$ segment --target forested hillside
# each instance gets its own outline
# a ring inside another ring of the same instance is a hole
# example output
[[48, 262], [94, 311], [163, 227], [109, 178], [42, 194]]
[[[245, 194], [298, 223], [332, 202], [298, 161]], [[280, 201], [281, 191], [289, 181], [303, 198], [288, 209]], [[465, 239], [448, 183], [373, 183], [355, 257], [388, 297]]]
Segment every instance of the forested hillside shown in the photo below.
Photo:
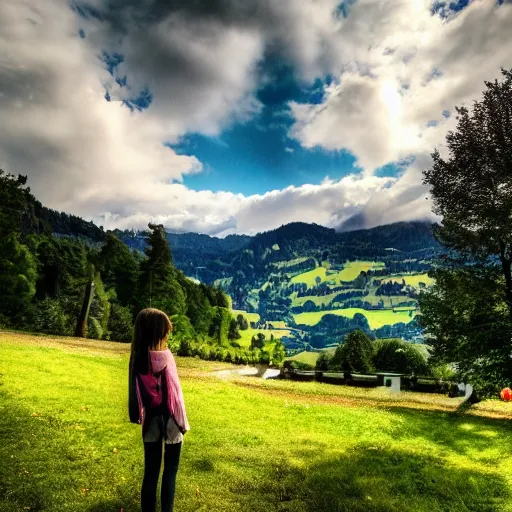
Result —
[[[320, 348], [339, 343], [345, 334], [359, 327], [374, 337], [395, 336], [417, 341], [422, 341], [422, 331], [417, 320], [419, 293], [432, 282], [427, 273], [441, 248], [433, 237], [431, 224], [422, 222], [401, 222], [376, 228], [342, 233], [314, 224], [294, 223], [251, 237], [234, 236], [221, 239], [191, 233], [166, 235], [172, 246], [176, 265], [188, 275], [208, 284], [221, 288], [232, 297], [234, 309], [240, 311], [250, 322], [249, 333], [282, 338], [289, 350]], [[118, 232], [120, 239], [132, 247], [144, 250], [145, 232]]]
[[[141, 251], [132, 250], [115, 235], [77, 217], [47, 209], [32, 196], [23, 176], [7, 175], [0, 171], [0, 307], [0, 328], [12, 328], [47, 333], [123, 341], [131, 341], [133, 321], [138, 312], [145, 307], [155, 307], [163, 310], [170, 316], [174, 325], [173, 342], [177, 353], [239, 362], [281, 360], [284, 354], [280, 342], [251, 344], [252, 338], [243, 347], [237, 340], [243, 339], [240, 332], [249, 328], [243, 317], [234, 318], [230, 306], [230, 299], [222, 290], [190, 279], [174, 265], [172, 254], [163, 226], [151, 224], [141, 240]], [[245, 237], [235, 237], [225, 242], [236, 247]], [[188, 236], [182, 245], [190, 248], [196, 238]]]

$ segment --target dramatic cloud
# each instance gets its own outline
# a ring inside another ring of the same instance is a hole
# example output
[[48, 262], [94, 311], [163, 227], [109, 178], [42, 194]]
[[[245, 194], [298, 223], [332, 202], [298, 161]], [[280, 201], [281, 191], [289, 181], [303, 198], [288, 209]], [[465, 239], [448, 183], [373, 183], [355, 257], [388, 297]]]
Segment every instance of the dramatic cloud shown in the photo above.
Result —
[[105, 101], [100, 81], [106, 74], [96, 56], [91, 54], [79, 38], [76, 16], [71, 10], [62, 8], [59, 1], [39, 3], [7, 0], [0, 4], [0, 117], [0, 166], [7, 171], [29, 175], [29, 182], [39, 199], [50, 206], [90, 217], [112, 201], [120, 205], [133, 199], [149, 201], [160, 193], [155, 184], [181, 179], [182, 174], [199, 171], [201, 167], [196, 158], [177, 155], [162, 144], [166, 134], [162, 124], [150, 113], [140, 117], [118, 104]]
[[340, 21], [338, 54], [339, 80], [325, 88], [325, 100], [320, 104], [291, 104], [295, 122], [290, 133], [306, 147], [322, 147], [330, 150], [347, 149], [357, 157], [358, 164], [368, 175], [385, 164], [416, 156], [416, 163], [393, 187], [373, 200], [350, 222], [342, 227], [366, 227], [384, 222], [388, 219], [404, 220], [420, 212], [426, 214], [429, 206], [424, 200], [421, 208], [419, 197], [427, 194], [421, 187], [421, 170], [430, 165], [429, 155], [435, 147], [442, 148], [447, 131], [455, 126], [454, 106], [469, 105], [481, 96], [485, 81], [500, 77], [500, 67], [509, 67], [512, 50], [512, 4], [485, 0], [475, 0], [465, 9], [455, 14], [446, 6], [433, 13], [433, 2], [425, 0], [395, 0], [384, 3], [376, 0], [359, 0], [351, 6], [347, 17]]
[[[217, 0], [184, 2], [152, 0], [95, 0], [68, 3], [63, 0], [2, 0], [0, 8], [0, 169], [27, 175], [34, 194], [46, 205], [100, 221], [106, 227], [144, 227], [149, 220], [162, 222], [170, 228], [216, 233], [265, 231], [296, 219], [349, 229], [431, 215], [421, 184], [421, 169], [429, 164], [428, 153], [441, 142], [454, 120], [445, 111], [479, 96], [484, 80], [498, 76], [500, 65], [510, 66], [512, 22], [512, 4], [475, 0], [457, 15], [444, 6], [443, 17], [432, 13], [430, 0], [357, 0], [340, 9], [336, 0]], [[261, 63], [270, 54], [295, 67], [298, 76], [308, 81], [331, 74], [340, 78], [326, 88], [321, 105], [291, 103], [291, 113], [296, 120], [289, 135], [306, 147], [319, 146], [328, 150], [347, 149], [355, 155], [363, 172], [337, 180], [248, 196], [228, 192], [192, 191], [180, 183], [186, 174], [201, 172], [202, 164], [192, 156], [179, 155], [163, 143], [174, 142], [192, 131], [214, 136], [234, 123], [247, 121], [262, 108], [254, 92], [266, 77]], [[397, 179], [373, 177], [376, 168], [414, 155], [414, 163]], [[139, 113], [137, 98], [142, 92], [151, 107]], [[122, 102], [129, 101], [133, 112]]]
[[[277, 190], [261, 195], [244, 196], [227, 192], [214, 193], [207, 191], [194, 192], [179, 184], [174, 184], [164, 187], [162, 200], [154, 202], [152, 212], [149, 204], [145, 203], [143, 211], [137, 211], [137, 205], [132, 205], [120, 215], [106, 214], [100, 221], [106, 228], [117, 227], [126, 228], [146, 226], [148, 222], [159, 222], [173, 230], [197, 231], [217, 235], [224, 235], [237, 232], [252, 234], [276, 228], [284, 224], [295, 221], [312, 222], [331, 227], [337, 226], [351, 217], [374, 196], [384, 192], [394, 182], [393, 178], [364, 177], [351, 175], [337, 181], [327, 179], [320, 185], [291, 186], [283, 190]], [[165, 201], [168, 196], [173, 196], [173, 201]]]

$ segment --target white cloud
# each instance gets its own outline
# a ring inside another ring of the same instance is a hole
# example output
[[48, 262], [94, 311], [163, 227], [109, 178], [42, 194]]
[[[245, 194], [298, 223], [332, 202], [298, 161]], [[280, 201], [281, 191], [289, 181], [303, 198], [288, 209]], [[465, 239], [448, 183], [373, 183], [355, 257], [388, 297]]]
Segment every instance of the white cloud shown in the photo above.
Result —
[[[0, 168], [27, 175], [35, 195], [48, 206], [98, 220], [107, 227], [144, 227], [148, 221], [162, 222], [170, 228], [216, 233], [263, 231], [297, 219], [336, 227], [357, 215], [361, 226], [429, 215], [427, 204], [418, 185], [425, 154], [441, 141], [453, 118], [445, 121], [440, 112], [478, 96], [485, 79], [494, 78], [511, 53], [512, 4], [494, 8], [494, 2], [475, 0], [465, 11], [447, 22], [429, 14], [427, 1], [392, 1], [358, 0], [345, 21], [333, 16], [335, 0], [223, 2], [210, 12], [208, 2], [194, 2], [178, 11], [152, 12], [164, 4], [147, 0], [137, 2], [109, 0], [115, 17], [103, 22], [82, 19], [62, 0], [2, 0], [0, 8]], [[366, 173], [316, 185], [305, 185], [248, 197], [228, 192], [191, 191], [179, 182], [185, 174], [201, 171], [201, 164], [193, 157], [179, 155], [162, 144], [194, 130], [217, 135], [227, 123], [250, 116], [260, 107], [253, 94], [258, 62], [269, 48], [291, 59], [305, 79], [342, 70], [341, 81], [328, 89], [324, 105], [292, 105], [297, 121], [292, 134], [306, 147], [346, 148], [353, 152]], [[118, 87], [98, 57], [104, 48], [126, 55], [118, 71], [127, 74], [134, 94], [147, 85], [155, 97], [150, 110], [132, 113], [118, 101], [104, 101], [105, 84], [114, 99], [126, 97], [127, 89]], [[398, 180], [373, 177], [368, 170], [411, 154], [417, 155], [416, 163]], [[427, 80], [435, 66], [443, 76]], [[104, 10], [107, 0], [95, 0], [95, 6]], [[78, 38], [80, 28], [86, 29], [87, 38]], [[437, 126], [425, 127], [430, 120], [441, 121]]]
[[[124, 228], [144, 228], [148, 222], [159, 222], [171, 229], [205, 232], [211, 234], [226, 234], [234, 232], [252, 234], [276, 228], [284, 224], [295, 221], [312, 222], [327, 226], [334, 227], [347, 220], [368, 203], [369, 199], [385, 191], [388, 186], [395, 181], [391, 178], [365, 177], [350, 175], [336, 181], [327, 179], [319, 185], [305, 185], [298, 187], [293, 186], [259, 195], [245, 196], [228, 192], [192, 191], [180, 184], [165, 185], [161, 198], [153, 202], [152, 206], [147, 203], [140, 203], [143, 209], [139, 210], [134, 205], [121, 216], [107, 214], [97, 221], [107, 228], [117, 227]], [[173, 195], [172, 201], [167, 199]]]

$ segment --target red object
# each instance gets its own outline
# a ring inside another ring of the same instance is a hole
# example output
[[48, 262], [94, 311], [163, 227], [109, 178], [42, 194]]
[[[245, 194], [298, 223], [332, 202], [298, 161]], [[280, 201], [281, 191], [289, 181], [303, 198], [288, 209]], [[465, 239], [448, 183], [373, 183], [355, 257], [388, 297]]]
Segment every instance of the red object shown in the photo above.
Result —
[[512, 390], [509, 388], [505, 388], [503, 389], [502, 389], [500, 394], [501, 398], [505, 401], [511, 401], [512, 399]]

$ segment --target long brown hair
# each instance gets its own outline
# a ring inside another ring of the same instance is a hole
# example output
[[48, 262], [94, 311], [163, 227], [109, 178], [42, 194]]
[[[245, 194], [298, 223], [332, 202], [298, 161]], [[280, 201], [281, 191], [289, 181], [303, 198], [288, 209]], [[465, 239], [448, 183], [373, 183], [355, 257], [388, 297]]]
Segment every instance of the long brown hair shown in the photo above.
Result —
[[130, 370], [135, 369], [138, 373], [147, 374], [149, 370], [149, 350], [156, 348], [161, 340], [167, 336], [172, 330], [172, 324], [165, 312], [152, 308], [148, 308], [140, 311], [136, 318], [134, 326], [134, 335], [131, 347]]

